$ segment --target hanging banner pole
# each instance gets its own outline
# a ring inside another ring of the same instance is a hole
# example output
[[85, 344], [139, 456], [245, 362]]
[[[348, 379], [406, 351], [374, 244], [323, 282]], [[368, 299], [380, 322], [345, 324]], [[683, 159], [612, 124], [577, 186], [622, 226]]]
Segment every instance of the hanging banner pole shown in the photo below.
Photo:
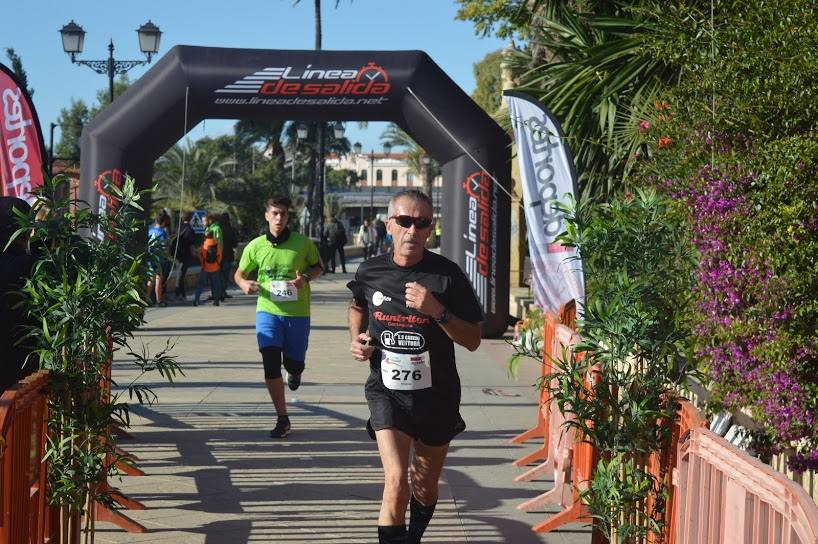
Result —
[[554, 206], [569, 194], [576, 198], [576, 177], [572, 160], [559, 124], [552, 114], [531, 96], [514, 91], [505, 91], [503, 94], [507, 102], [516, 143], [528, 236], [532, 275], [532, 286], [535, 302], [543, 308], [557, 312], [560, 305], [573, 298], [581, 304], [584, 300], [584, 281], [581, 262], [575, 249], [564, 246], [554, 239], [564, 230], [564, 214]]
[[24, 87], [13, 72], [0, 63], [0, 182], [3, 196], [11, 196], [23, 199], [30, 203], [34, 201], [33, 190], [44, 183], [44, 162], [45, 152], [39, 122], [33, 104]]

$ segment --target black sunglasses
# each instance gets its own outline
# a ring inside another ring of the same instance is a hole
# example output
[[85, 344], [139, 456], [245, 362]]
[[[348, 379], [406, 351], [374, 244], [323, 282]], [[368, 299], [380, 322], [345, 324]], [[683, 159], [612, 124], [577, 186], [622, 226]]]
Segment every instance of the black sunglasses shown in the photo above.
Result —
[[417, 230], [428, 228], [432, 223], [432, 219], [425, 217], [414, 217], [406, 215], [399, 215], [390, 217], [396, 221], [398, 225], [404, 228], [410, 228], [413, 224]]

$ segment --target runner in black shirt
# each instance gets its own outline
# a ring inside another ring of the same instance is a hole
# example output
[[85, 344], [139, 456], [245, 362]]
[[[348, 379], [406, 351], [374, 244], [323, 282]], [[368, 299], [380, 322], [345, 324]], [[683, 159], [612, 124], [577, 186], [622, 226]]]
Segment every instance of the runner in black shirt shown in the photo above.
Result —
[[[349, 310], [350, 350], [356, 360], [370, 362], [371, 373], [364, 389], [371, 414], [367, 429], [378, 445], [385, 475], [383, 498], [378, 523], [379, 543], [418, 543], [433, 514], [438, 496], [438, 481], [451, 439], [466, 427], [459, 413], [460, 383], [455, 364], [454, 342], [474, 351], [480, 345], [481, 309], [468, 280], [456, 264], [423, 248], [431, 232], [432, 202], [428, 196], [415, 189], [395, 194], [389, 204], [388, 229], [393, 238], [393, 252], [365, 261], [359, 268], [355, 280], [348, 284], [354, 296]], [[408, 533], [405, 523], [407, 502], [411, 512]], [[411, 493], [407, 478], [407, 471], [411, 478]], [[415, 455], [410, 461], [411, 446]]]

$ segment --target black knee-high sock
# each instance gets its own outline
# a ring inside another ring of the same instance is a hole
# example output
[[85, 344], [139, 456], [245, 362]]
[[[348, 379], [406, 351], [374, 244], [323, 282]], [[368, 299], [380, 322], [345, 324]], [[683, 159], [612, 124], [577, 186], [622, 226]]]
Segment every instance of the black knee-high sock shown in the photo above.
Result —
[[410, 522], [408, 527], [407, 544], [419, 544], [424, 533], [435, 511], [436, 503], [429, 506], [424, 506], [412, 495], [410, 502]]
[[406, 527], [405, 525], [397, 525], [393, 526], [378, 526], [378, 532], [379, 544], [405, 544], [407, 536]]

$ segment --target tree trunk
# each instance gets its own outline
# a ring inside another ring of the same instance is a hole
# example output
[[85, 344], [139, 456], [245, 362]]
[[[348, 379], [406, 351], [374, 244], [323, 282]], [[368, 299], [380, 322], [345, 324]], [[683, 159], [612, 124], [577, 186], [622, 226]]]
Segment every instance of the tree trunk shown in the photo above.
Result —
[[[310, 209], [310, 230], [311, 232], [317, 218], [320, 228], [323, 228], [323, 189], [322, 185], [323, 149], [323, 122], [319, 122], [317, 133], [317, 154], [315, 162], [315, 175], [313, 178], [313, 187], [310, 191], [310, 195], [314, 195]], [[315, 24], [315, 50], [322, 50], [321, 0], [314, 0]], [[319, 241], [323, 235], [323, 232], [318, 232]]]

